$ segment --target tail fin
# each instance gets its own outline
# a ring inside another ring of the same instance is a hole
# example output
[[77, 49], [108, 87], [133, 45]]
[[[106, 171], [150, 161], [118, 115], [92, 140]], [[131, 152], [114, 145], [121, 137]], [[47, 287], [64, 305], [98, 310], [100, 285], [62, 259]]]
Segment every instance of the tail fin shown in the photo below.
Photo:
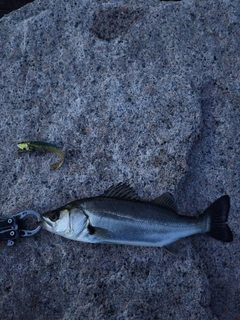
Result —
[[206, 216], [210, 217], [210, 230], [206, 233], [208, 234], [212, 237], [218, 240], [220, 240], [226, 242], [230, 242], [233, 240], [233, 236], [231, 231], [228, 225], [227, 226], [228, 215], [230, 207], [230, 199], [228, 195], [224, 195], [218, 199], [213, 203], [204, 211], [203, 215]]

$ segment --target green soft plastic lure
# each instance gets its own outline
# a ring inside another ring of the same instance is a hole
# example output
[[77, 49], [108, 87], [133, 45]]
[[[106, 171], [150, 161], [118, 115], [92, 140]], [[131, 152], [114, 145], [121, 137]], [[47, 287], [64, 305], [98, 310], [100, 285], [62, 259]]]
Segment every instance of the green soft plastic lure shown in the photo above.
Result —
[[50, 166], [51, 170], [56, 170], [61, 167], [64, 161], [65, 157], [65, 155], [63, 151], [58, 147], [52, 144], [46, 142], [40, 141], [29, 141], [25, 142], [20, 142], [17, 144], [19, 151], [30, 151], [28, 152], [42, 150], [49, 153], [54, 153], [60, 156], [61, 160], [55, 163]]

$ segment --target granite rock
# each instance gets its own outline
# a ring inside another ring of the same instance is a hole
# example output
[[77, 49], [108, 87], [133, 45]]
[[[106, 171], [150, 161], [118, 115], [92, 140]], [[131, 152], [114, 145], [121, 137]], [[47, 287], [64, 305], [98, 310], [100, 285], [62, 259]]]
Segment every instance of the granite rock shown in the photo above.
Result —
[[[0, 190], [1, 216], [5, 217], [26, 209], [33, 209], [41, 213], [76, 199], [98, 195], [112, 185], [122, 181], [129, 183], [144, 200], [151, 200], [167, 190], [175, 195], [180, 213], [194, 215], [201, 213], [210, 203], [225, 193], [231, 196], [231, 210], [229, 220], [234, 236], [233, 243], [225, 244], [205, 236], [195, 236], [181, 241], [182, 250], [178, 257], [172, 256], [161, 249], [111, 245], [94, 245], [71, 241], [41, 230], [36, 236], [19, 240], [11, 249], [1, 242], [0, 286], [1, 290], [0, 310], [5, 319], [154, 319], [240, 319], [239, 243], [238, 212], [240, 195], [239, 178], [240, 163], [239, 54], [239, 21], [237, 2], [181, 1], [87, 1], [45, 1], [38, 0], [0, 19], [0, 92], [0, 129], [2, 141], [0, 153], [1, 186]], [[22, 140], [41, 140], [54, 143], [62, 147], [66, 154], [65, 164], [55, 172], [50, 171], [50, 165], [55, 159], [54, 154], [18, 154], [16, 144]]]

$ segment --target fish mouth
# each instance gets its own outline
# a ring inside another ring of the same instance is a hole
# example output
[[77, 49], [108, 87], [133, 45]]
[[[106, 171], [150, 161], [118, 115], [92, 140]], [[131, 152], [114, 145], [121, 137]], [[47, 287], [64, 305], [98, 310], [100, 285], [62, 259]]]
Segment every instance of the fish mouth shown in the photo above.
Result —
[[53, 226], [52, 223], [45, 218], [46, 217], [41, 216], [41, 221], [40, 221], [37, 223], [45, 229], [50, 230], [54, 227]]

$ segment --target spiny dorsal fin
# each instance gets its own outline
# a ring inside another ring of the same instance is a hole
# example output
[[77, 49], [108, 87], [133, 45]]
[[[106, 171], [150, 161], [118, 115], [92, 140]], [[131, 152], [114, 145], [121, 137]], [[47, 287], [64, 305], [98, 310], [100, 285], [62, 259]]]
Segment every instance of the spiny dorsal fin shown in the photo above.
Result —
[[177, 206], [175, 202], [174, 198], [172, 194], [168, 192], [165, 193], [153, 200], [151, 202], [158, 205], [172, 210], [177, 213]]
[[124, 183], [119, 183], [118, 185], [114, 186], [111, 187], [102, 194], [101, 197], [115, 198], [129, 200], [139, 200], [139, 197], [134, 191], [131, 187]]

